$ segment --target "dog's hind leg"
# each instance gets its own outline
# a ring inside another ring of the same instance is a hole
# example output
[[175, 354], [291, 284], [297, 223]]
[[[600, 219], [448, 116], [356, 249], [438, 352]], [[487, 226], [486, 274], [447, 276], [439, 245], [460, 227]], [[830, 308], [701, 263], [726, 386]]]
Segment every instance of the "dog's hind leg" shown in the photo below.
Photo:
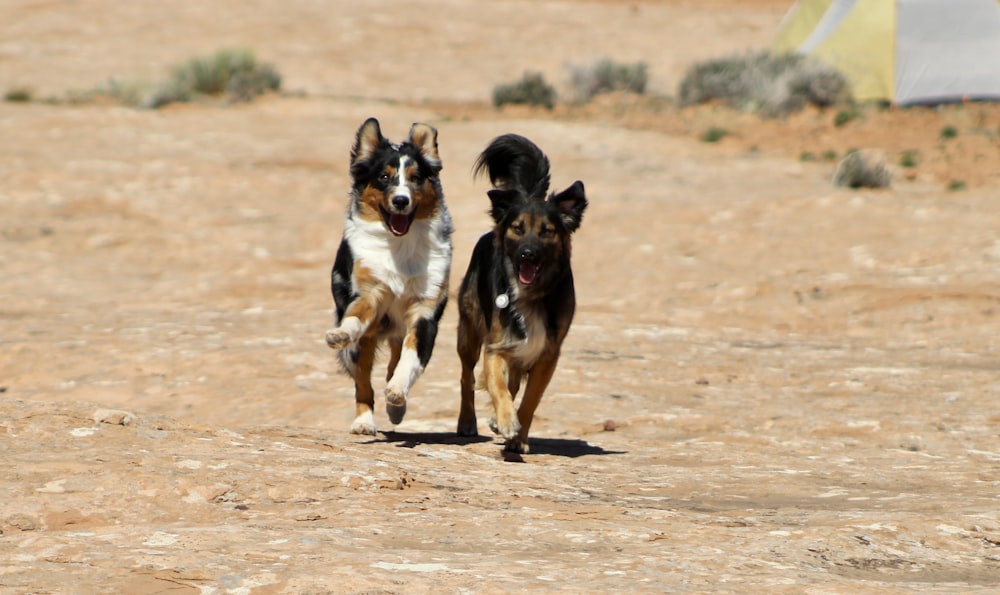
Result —
[[517, 410], [517, 416], [520, 427], [516, 437], [508, 437], [505, 446], [505, 450], [525, 454], [529, 452], [528, 435], [535, 411], [555, 371], [559, 357], [558, 351], [552, 355], [545, 355], [534, 364], [529, 372], [524, 394]]
[[358, 351], [357, 363], [353, 373], [355, 384], [356, 415], [350, 429], [352, 434], [376, 435], [373, 413], [374, 403], [374, 393], [371, 381], [371, 374], [375, 357], [377, 340], [373, 337], [365, 337], [360, 340], [357, 347]]
[[458, 436], [477, 436], [478, 432], [475, 408], [475, 380], [474, 369], [479, 359], [482, 346], [482, 340], [473, 328], [473, 323], [463, 316], [459, 317], [457, 350], [461, 361], [462, 368], [460, 385], [461, 399], [457, 430]]
[[402, 349], [402, 338], [393, 337], [388, 341], [390, 348], [390, 357], [387, 368], [386, 381], [389, 381], [392, 377], [399, 362]]
[[510, 392], [512, 400], [516, 399], [518, 393], [520, 389], [523, 375], [523, 370], [515, 366], [512, 365], [508, 373], [508, 389]]

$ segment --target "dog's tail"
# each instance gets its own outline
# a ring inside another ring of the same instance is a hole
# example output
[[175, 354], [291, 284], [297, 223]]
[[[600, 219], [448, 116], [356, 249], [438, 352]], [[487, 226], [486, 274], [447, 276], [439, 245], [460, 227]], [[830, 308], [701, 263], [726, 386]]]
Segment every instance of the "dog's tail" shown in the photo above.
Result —
[[545, 154], [531, 140], [516, 134], [505, 134], [494, 139], [477, 159], [474, 168], [474, 174], [488, 173], [491, 182], [497, 189], [518, 189], [530, 198], [545, 199], [550, 184], [549, 161]]

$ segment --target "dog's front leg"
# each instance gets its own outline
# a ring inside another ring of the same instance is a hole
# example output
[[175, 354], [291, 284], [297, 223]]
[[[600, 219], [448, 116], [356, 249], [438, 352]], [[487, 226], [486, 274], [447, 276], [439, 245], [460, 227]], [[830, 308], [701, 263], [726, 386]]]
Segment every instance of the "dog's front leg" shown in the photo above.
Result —
[[490, 397], [494, 413], [494, 417], [489, 424], [492, 430], [508, 440], [513, 440], [520, 430], [520, 424], [515, 414], [513, 403], [513, 396], [510, 391], [508, 383], [509, 364], [507, 355], [503, 352], [488, 349], [484, 357], [483, 380]]
[[556, 352], [550, 355], [543, 356], [533, 365], [528, 374], [528, 379], [524, 394], [517, 412], [520, 428], [517, 437], [508, 439], [504, 450], [526, 454], [529, 452], [528, 435], [535, 411], [556, 369], [560, 353]]
[[348, 306], [337, 327], [326, 332], [325, 338], [328, 346], [334, 349], [345, 349], [355, 344], [366, 332], [378, 316], [377, 304], [382, 301], [378, 292], [373, 291], [355, 300]]

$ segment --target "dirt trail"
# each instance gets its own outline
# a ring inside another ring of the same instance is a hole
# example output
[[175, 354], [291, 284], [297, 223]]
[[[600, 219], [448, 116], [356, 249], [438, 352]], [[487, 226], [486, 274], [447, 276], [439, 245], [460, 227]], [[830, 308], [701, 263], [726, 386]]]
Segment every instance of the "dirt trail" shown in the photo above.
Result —
[[[610, 103], [604, 114], [458, 111], [531, 63], [557, 74], [565, 64], [617, 49], [616, 59], [645, 59], [665, 93], [689, 61], [766, 43], [783, 3], [427, 2], [418, 11], [373, 13], [351, 3], [146, 5], [100, 2], [60, 7], [25, 0], [0, 7], [0, 84], [12, 80], [52, 93], [167, 65], [238, 41], [252, 46], [307, 94], [233, 106], [191, 105], [146, 112], [106, 105], [0, 104], [0, 494], [0, 592], [406, 593], [513, 592], [993, 592], [1000, 583], [1000, 420], [996, 358], [1000, 296], [1000, 216], [991, 179], [957, 193], [923, 179], [900, 179], [891, 191], [848, 191], [830, 187], [831, 163], [799, 161], [793, 154], [707, 145], [679, 129], [622, 122]], [[487, 223], [485, 181], [471, 179], [472, 159], [497, 134], [516, 131], [534, 139], [552, 159], [554, 188], [584, 179], [591, 204], [573, 245], [579, 307], [560, 368], [533, 424], [532, 454], [506, 461], [484, 423], [480, 439], [456, 438], [459, 364], [454, 352], [455, 310], [449, 306], [431, 365], [416, 387], [403, 425], [374, 439], [349, 435], [353, 389], [322, 340], [332, 315], [327, 278], [344, 220], [349, 147], [358, 124], [373, 114], [392, 138], [422, 120], [438, 127], [446, 197], [456, 224], [453, 286]], [[988, 152], [976, 167], [998, 169]], [[413, 38], [430, 47], [406, 52]]]

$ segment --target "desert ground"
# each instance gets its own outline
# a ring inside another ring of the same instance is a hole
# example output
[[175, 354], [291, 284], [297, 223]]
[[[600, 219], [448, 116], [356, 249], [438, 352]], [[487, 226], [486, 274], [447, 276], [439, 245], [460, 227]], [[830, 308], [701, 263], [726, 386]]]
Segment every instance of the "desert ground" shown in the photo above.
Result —
[[[555, 592], [987, 593], [1000, 589], [1000, 237], [1000, 110], [989, 104], [875, 111], [838, 128], [829, 109], [769, 121], [716, 106], [677, 108], [669, 99], [691, 63], [769, 45], [790, 2], [773, 0], [639, 1], [514, 0], [167, 2], [8, 0], [0, 4], [0, 89], [31, 88], [35, 97], [58, 97], [114, 79], [161, 78], [173, 64], [226, 47], [246, 46], [283, 73], [283, 91], [248, 103], [199, 102], [146, 111], [105, 101], [0, 103], [0, 593], [406, 593]], [[531, 454], [507, 457], [485, 424], [486, 396], [479, 395], [480, 438], [455, 436], [459, 400], [455, 302], [448, 306], [431, 364], [412, 392], [405, 421], [393, 429], [377, 404], [377, 437], [350, 435], [354, 387], [322, 340], [333, 319], [328, 277], [346, 211], [349, 153], [356, 129], [370, 115], [397, 141], [416, 120], [438, 128], [445, 195], [456, 225], [452, 291], [457, 287], [475, 241], [488, 228], [486, 180], [472, 178], [473, 160], [493, 136], [514, 131], [537, 141], [552, 161], [553, 189], [583, 180], [591, 203], [572, 247], [579, 308], [559, 368], [534, 421]], [[648, 96], [608, 95], [585, 105], [494, 109], [492, 87], [536, 69], [568, 96], [571, 67], [604, 58], [649, 64]], [[880, 150], [895, 171], [890, 190], [842, 189], [830, 184], [835, 162], [802, 156], [850, 148]], [[698, 140], [710, 125], [732, 132], [718, 144]], [[922, 155], [915, 169], [895, 165], [908, 149]]]

